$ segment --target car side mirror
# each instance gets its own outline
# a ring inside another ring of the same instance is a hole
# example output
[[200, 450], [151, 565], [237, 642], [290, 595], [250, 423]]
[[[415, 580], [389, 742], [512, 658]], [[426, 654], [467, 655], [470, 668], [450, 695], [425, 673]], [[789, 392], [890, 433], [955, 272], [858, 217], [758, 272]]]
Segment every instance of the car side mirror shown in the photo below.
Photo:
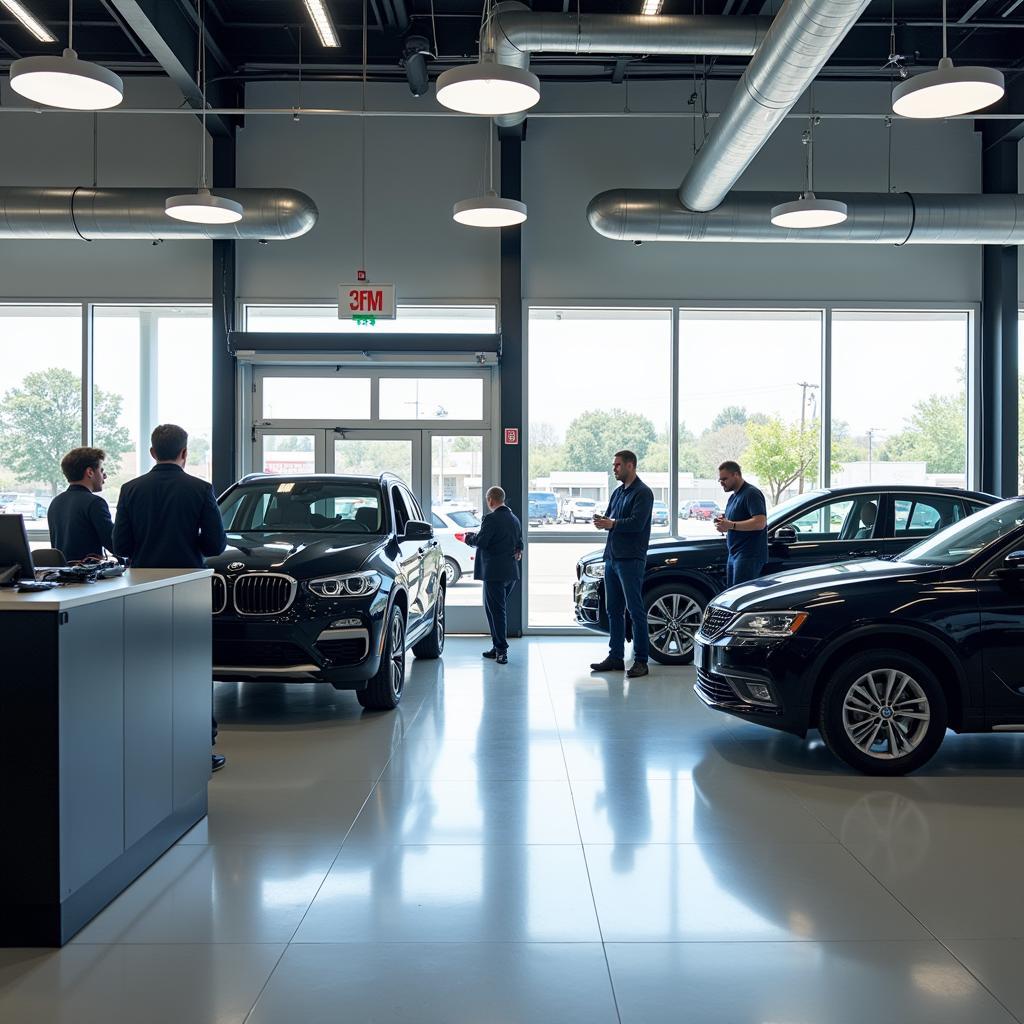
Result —
[[409, 541], [430, 540], [434, 538], [433, 526], [425, 521], [414, 520], [410, 520], [406, 525], [403, 539]]
[[773, 543], [781, 544], [787, 546], [797, 543], [798, 538], [797, 531], [792, 526], [782, 526], [775, 531], [771, 538]]
[[1024, 550], [1016, 550], [1006, 555], [1003, 561], [1003, 569], [1010, 570], [1016, 572], [1024, 571]]

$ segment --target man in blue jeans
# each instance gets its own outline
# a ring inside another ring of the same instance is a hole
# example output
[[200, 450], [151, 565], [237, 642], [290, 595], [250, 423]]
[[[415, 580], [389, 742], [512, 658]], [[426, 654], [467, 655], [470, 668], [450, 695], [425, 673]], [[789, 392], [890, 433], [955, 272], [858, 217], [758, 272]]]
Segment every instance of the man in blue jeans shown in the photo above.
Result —
[[646, 611], [642, 591], [652, 519], [653, 493], [637, 476], [637, 456], [631, 451], [623, 450], [616, 453], [613, 460], [613, 472], [620, 485], [613, 493], [604, 516], [594, 514], [594, 526], [609, 533], [604, 553], [606, 603], [609, 626], [609, 654], [603, 661], [591, 664], [591, 670], [598, 672], [624, 670], [625, 614], [628, 609], [633, 627], [633, 664], [627, 672], [629, 679], [648, 675], [649, 640]]
[[719, 466], [719, 482], [725, 492], [730, 494], [724, 515], [717, 517], [714, 523], [718, 532], [726, 535], [728, 549], [727, 572], [727, 588], [760, 577], [768, 558], [766, 502], [763, 493], [743, 479], [740, 465], [733, 461], [726, 461]]

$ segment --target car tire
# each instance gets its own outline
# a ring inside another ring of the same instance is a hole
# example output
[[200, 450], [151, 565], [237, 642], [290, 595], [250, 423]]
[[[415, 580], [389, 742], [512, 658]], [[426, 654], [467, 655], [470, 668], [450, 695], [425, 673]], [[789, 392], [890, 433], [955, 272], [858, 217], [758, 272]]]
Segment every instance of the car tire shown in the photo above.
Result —
[[414, 655], [419, 659], [431, 660], [440, 658], [443, 652], [445, 644], [445, 632], [446, 626], [445, 611], [446, 591], [444, 587], [440, 587], [435, 603], [433, 627], [430, 632], [413, 646], [412, 650]]
[[462, 569], [458, 562], [454, 559], [449, 557], [445, 557], [445, 573], [447, 586], [452, 586], [458, 583], [462, 575]]
[[368, 710], [393, 710], [401, 701], [405, 679], [405, 640], [406, 628], [405, 617], [400, 607], [392, 607], [387, 622], [387, 631], [379, 669], [363, 689], [355, 692], [361, 706]]
[[[942, 687], [930, 669], [917, 658], [899, 651], [882, 649], [858, 655], [842, 663], [823, 691], [818, 712], [818, 727], [825, 744], [834, 755], [851, 767], [867, 775], [894, 776], [906, 774], [923, 766], [935, 753], [943, 740], [948, 720], [947, 702]], [[895, 696], [900, 698], [891, 704], [881, 703]]]
[[[645, 596], [645, 607], [647, 614], [651, 659], [661, 665], [686, 665], [693, 662], [693, 637], [699, 628], [707, 602], [707, 597], [695, 589], [679, 584], [666, 584], [649, 591]], [[688, 647], [685, 637], [689, 635]]]

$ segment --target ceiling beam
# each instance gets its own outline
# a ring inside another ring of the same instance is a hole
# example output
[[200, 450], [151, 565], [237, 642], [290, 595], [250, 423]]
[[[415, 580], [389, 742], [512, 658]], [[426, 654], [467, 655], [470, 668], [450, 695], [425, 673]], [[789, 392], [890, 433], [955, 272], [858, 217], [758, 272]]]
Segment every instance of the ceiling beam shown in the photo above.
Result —
[[[202, 94], [196, 79], [198, 56], [197, 24], [195, 11], [171, 0], [109, 0], [123, 21], [141, 41], [180, 90], [189, 104], [195, 109], [202, 110]], [[233, 125], [231, 118], [218, 115], [207, 115], [207, 126], [211, 136], [233, 137]], [[205, 32], [208, 58], [224, 72], [231, 70], [226, 57], [211, 35], [208, 24]]]
[[[1019, 119], [975, 120], [975, 130], [981, 132], [983, 150], [988, 150], [1002, 142], [1024, 139], [1024, 117]], [[985, 114], [1005, 114], [1016, 113], [1024, 110], [1024, 75], [1018, 73], [1015, 78], [1008, 81], [1003, 99], [984, 110]]]

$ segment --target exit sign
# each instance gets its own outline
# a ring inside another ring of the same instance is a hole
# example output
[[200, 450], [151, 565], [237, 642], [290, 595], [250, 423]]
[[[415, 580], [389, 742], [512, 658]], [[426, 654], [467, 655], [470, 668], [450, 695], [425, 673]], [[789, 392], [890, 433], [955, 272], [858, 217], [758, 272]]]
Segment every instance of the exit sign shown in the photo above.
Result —
[[365, 282], [339, 285], [339, 304], [338, 313], [339, 319], [349, 319], [363, 322], [384, 319], [396, 319], [396, 286], [392, 284], [372, 284]]

